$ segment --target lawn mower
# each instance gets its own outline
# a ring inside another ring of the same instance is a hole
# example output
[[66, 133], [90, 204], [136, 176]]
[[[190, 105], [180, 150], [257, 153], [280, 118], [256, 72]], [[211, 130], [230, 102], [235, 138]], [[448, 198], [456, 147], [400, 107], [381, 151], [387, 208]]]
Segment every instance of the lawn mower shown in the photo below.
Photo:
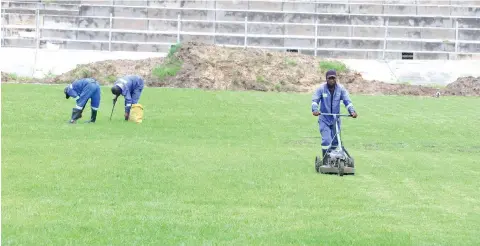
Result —
[[[355, 175], [354, 160], [350, 155], [342, 144], [339, 132], [338, 118], [343, 116], [347, 117], [351, 117], [351, 115], [345, 114], [337, 114], [321, 113], [321, 115], [329, 115], [334, 116], [335, 125], [336, 129], [334, 139], [336, 137], [338, 141], [338, 145], [336, 149], [328, 149], [322, 159], [321, 156], [316, 156], [315, 163], [315, 168], [317, 172], [324, 174], [338, 174], [339, 176], [348, 175]], [[333, 142], [333, 139], [332, 142], [329, 146], [331, 146]]]

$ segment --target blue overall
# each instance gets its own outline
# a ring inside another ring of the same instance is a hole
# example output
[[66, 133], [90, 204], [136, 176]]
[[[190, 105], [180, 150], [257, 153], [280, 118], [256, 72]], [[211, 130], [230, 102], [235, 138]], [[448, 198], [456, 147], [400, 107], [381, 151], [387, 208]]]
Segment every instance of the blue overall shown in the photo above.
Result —
[[137, 75], [128, 75], [118, 79], [115, 84], [121, 88], [122, 92], [121, 94], [125, 97], [125, 112], [129, 114], [132, 104], [137, 104], [139, 100], [144, 87], [144, 82], [143, 78]]
[[91, 109], [97, 111], [100, 104], [101, 95], [99, 83], [95, 79], [89, 78], [84, 78], [76, 80], [71, 84], [67, 88], [67, 95], [72, 98], [76, 99], [76, 109], [83, 110], [88, 100], [91, 99]]
[[[319, 88], [317, 88], [313, 94], [311, 108], [312, 112], [318, 112], [318, 108], [320, 105], [320, 111], [321, 115], [318, 117], [319, 129], [320, 133], [322, 137], [322, 150], [334, 149], [338, 146], [338, 142], [336, 136], [336, 132], [335, 121], [334, 116], [322, 115], [322, 113], [340, 114], [340, 101], [342, 100], [349, 113], [352, 114], [355, 110], [351, 101], [347, 90], [341, 85], [337, 83], [332, 97], [332, 95], [328, 87], [327, 83], [323, 83]], [[339, 116], [338, 119], [339, 132], [341, 123]]]

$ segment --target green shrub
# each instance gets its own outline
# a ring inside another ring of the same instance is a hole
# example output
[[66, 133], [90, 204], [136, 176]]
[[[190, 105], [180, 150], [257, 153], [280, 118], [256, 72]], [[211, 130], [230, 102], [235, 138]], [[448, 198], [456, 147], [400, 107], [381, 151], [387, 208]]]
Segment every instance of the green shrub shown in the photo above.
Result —
[[75, 77], [82, 78], [88, 78], [92, 76], [92, 75], [91, 71], [85, 68], [80, 68], [82, 69], [77, 70], [75, 74], [77, 76]]
[[261, 83], [265, 83], [265, 78], [261, 75], [257, 75], [256, 80], [257, 82]]
[[9, 80], [17, 80], [18, 79], [18, 75], [15, 73], [10, 73], [7, 75]]
[[182, 44], [178, 43], [176, 44], [171, 46], [168, 53], [167, 58], [169, 58], [173, 57], [174, 53], [175, 53], [180, 49], [181, 45]]
[[176, 75], [181, 68], [183, 63], [181, 60], [174, 56], [175, 53], [180, 49], [181, 45], [182, 44], [178, 43], [176, 44], [171, 46], [171, 47], [166, 58], [165, 59], [164, 63], [155, 67], [152, 71], [152, 75], [162, 80], [169, 76], [176, 76]]
[[110, 75], [106, 77], [105, 80], [106, 81], [111, 84], [115, 82], [117, 78], [113, 75]]
[[177, 63], [160, 65], [154, 68], [152, 72], [153, 75], [162, 80], [166, 78], [168, 76], [175, 76], [181, 68], [182, 63]]
[[286, 62], [287, 65], [296, 66], [297, 64], [298, 63], [294, 60], [293, 60], [286, 58], [285, 62]]
[[319, 67], [322, 73], [332, 69], [337, 71], [338, 72], [342, 72], [347, 71], [347, 68], [345, 64], [339, 61], [322, 61], [319, 63]]

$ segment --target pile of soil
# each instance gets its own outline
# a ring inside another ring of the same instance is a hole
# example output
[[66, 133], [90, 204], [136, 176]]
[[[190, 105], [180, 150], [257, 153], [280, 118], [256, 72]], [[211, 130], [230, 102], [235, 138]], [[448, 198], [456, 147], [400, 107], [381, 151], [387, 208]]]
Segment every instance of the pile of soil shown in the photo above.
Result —
[[350, 94], [357, 94], [380, 95], [402, 95], [425, 96], [433, 96], [438, 90], [437, 88], [417, 85], [399, 84], [395, 84], [387, 83], [375, 80], [366, 80], [358, 73], [348, 73], [341, 82], [348, 90]]
[[444, 93], [445, 95], [458, 96], [480, 96], [480, 77], [474, 78], [476, 77], [469, 76], [467, 77], [461, 77], [459, 78], [454, 82], [446, 86]]
[[255, 49], [245, 50], [241, 48], [226, 48], [214, 45], [195, 43], [187, 43], [180, 48], [173, 56], [183, 62], [182, 68], [177, 75], [160, 82], [160, 86], [214, 89], [237, 90], [282, 91], [287, 91], [300, 92], [309, 91], [311, 87], [317, 85], [323, 76], [318, 71], [318, 64], [313, 61], [311, 56], [292, 53], [273, 52]]
[[[79, 65], [74, 69], [64, 74], [50, 78], [43, 79], [42, 83], [69, 83], [76, 79], [83, 77], [92, 77], [97, 79], [101, 84], [108, 85], [113, 83], [117, 77], [128, 74], [138, 74], [145, 78], [146, 86], [157, 87], [188, 88], [198, 88], [214, 90], [246, 90], [269, 91], [302, 92], [310, 92], [321, 83], [325, 81], [324, 75], [326, 71], [322, 71], [319, 64], [326, 59], [290, 52], [280, 52], [256, 49], [230, 48], [194, 42], [189, 42], [183, 44], [166, 58], [152, 58], [140, 60], [111, 60]], [[479, 78], [468, 77], [459, 79], [442, 90], [432, 87], [403, 84], [392, 84], [374, 80], [373, 81], [365, 80], [358, 72], [347, 70], [339, 72], [339, 82], [345, 86], [351, 94], [390, 95], [402, 95], [433, 96], [438, 91], [443, 95], [480, 95]], [[159, 72], [153, 73], [154, 69], [160, 67], [169, 67]], [[179, 64], [177, 68], [171, 68], [172, 64]], [[160, 73], [163, 77], [157, 77]]]
[[4, 82], [8, 81], [9, 79], [9, 77], [7, 73], [1, 72], [1, 81]]
[[106, 85], [114, 83], [117, 77], [123, 76], [127, 74], [137, 74], [146, 78], [150, 76], [153, 68], [162, 63], [164, 58], [147, 58], [149, 59], [135, 60], [108, 60], [85, 64], [77, 65], [76, 68], [66, 73], [53, 77], [43, 79], [42, 82], [47, 83], [70, 83], [78, 78], [87, 77], [93, 77], [102, 84]]

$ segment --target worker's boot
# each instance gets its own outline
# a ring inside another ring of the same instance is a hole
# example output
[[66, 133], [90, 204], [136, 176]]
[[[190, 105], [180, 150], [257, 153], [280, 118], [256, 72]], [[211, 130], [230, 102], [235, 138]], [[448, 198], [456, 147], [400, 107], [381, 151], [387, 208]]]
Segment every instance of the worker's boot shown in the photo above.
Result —
[[82, 111], [84, 111], [76, 108], [74, 108], [73, 107], [72, 112], [71, 121], [70, 119], [69, 123], [76, 123], [76, 121], [82, 117]]
[[90, 120], [85, 122], [86, 123], [95, 123], [97, 115], [97, 110], [93, 110], [93, 108], [91, 114], [91, 118]]

